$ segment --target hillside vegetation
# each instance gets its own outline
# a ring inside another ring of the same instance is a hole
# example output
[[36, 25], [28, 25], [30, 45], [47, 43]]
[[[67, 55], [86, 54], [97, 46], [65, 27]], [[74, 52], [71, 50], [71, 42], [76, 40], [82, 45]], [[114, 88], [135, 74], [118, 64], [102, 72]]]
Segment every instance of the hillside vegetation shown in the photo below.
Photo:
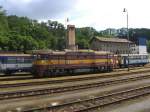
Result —
[[[0, 9], [0, 50], [5, 51], [17, 51], [26, 52], [27, 50], [44, 49], [61, 50], [65, 49], [66, 30], [64, 25], [56, 21], [53, 21], [49, 20], [46, 22], [38, 22], [37, 20], [33, 20], [27, 17], [19, 17], [15, 15], [6, 15], [6, 10], [5, 12], [1, 6]], [[89, 40], [94, 36], [99, 36], [112, 37], [109, 35], [105, 35], [91, 27], [85, 27], [83, 28], [76, 28], [76, 43], [80, 49], [90, 48], [89, 47]], [[144, 36], [149, 37], [148, 40], [150, 39], [150, 30], [148, 29], [132, 29], [130, 33], [131, 38], [133, 36], [143, 35], [144, 33]], [[148, 41], [148, 46], [150, 46], [150, 41]], [[134, 35], [133, 34], [132, 32], [134, 32]]]

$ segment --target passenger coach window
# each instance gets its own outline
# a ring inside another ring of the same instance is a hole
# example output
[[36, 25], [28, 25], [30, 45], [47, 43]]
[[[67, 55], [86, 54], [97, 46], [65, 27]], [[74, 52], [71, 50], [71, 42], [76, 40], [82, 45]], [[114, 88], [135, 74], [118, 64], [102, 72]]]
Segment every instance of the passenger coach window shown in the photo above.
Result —
[[6, 58], [2, 58], [2, 62], [3, 64], [7, 63], [7, 59]]
[[7, 63], [13, 64], [17, 62], [15, 61], [17, 61], [15, 57], [13, 58], [9, 58], [7, 59]]
[[17, 63], [24, 63], [24, 58], [17, 58]]

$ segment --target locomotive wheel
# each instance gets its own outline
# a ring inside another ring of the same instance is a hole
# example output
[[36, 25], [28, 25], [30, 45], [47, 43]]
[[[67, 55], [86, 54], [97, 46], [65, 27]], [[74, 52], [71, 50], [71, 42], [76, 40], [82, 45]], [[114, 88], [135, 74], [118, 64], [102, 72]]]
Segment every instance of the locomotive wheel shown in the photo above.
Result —
[[39, 72], [33, 71], [32, 72], [33, 76], [36, 78], [40, 78], [44, 77], [43, 71], [37, 71]]

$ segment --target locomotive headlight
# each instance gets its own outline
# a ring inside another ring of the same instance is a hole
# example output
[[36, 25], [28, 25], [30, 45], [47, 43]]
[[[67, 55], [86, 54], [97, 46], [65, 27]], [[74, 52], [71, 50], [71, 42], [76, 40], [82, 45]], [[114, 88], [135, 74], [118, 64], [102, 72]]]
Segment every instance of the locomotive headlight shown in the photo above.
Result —
[[45, 60], [41, 60], [41, 64], [45, 64], [47, 62]]
[[119, 63], [117, 59], [116, 61], [117, 65]]
[[41, 60], [40, 63], [41, 64], [43, 65], [48, 64], [48, 61], [46, 60]]
[[52, 102], [51, 105], [54, 106], [58, 105], [60, 103], [56, 102]]
[[44, 61], [44, 60], [42, 60], [41, 62], [43, 65]]

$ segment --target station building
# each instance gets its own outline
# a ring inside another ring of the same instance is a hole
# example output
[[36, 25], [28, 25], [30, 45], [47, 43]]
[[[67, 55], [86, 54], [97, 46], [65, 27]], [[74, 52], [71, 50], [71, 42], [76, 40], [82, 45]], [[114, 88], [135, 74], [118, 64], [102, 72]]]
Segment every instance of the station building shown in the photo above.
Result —
[[[117, 54], [125, 54], [134, 52], [130, 50], [132, 49], [129, 50], [128, 48], [128, 44], [130, 44], [130, 48], [132, 45], [132, 47], [136, 45], [134, 44], [130, 41], [129, 41], [126, 39], [122, 39], [115, 37], [116, 38], [111, 38], [97, 37], [98, 36], [94, 37], [90, 40], [90, 49], [98, 51], [106, 51], [111, 52]], [[133, 48], [132, 50], [134, 50]]]

